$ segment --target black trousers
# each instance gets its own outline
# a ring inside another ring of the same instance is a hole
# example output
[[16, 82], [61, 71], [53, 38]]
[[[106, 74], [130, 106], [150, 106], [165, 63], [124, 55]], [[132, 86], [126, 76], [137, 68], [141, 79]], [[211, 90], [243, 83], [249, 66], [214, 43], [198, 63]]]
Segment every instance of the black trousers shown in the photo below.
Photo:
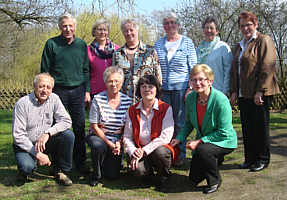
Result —
[[[91, 148], [91, 157], [93, 168], [93, 173], [97, 179], [101, 179], [103, 177], [110, 179], [115, 179], [119, 178], [120, 174], [121, 165], [122, 159], [122, 154], [118, 155], [113, 155], [112, 151], [104, 141], [99, 137], [93, 134], [86, 136], [86, 139], [88, 144]], [[117, 141], [118, 140], [115, 136], [113, 141], [110, 137], [109, 139], [113, 142]]]
[[210, 186], [217, 184], [218, 184], [221, 179], [218, 166], [218, 158], [230, 153], [235, 149], [223, 148], [210, 143], [203, 143], [198, 145], [192, 156], [190, 170], [189, 179], [193, 182], [198, 184], [199, 183], [205, 179], [207, 180], [207, 184]]
[[259, 106], [255, 104], [253, 99], [239, 98], [240, 120], [241, 118], [242, 129], [244, 148], [245, 162], [251, 164], [255, 162], [261, 162], [265, 164], [269, 164], [270, 160], [270, 135], [269, 130], [270, 114], [269, 110], [272, 102], [273, 96], [263, 96], [264, 105]]

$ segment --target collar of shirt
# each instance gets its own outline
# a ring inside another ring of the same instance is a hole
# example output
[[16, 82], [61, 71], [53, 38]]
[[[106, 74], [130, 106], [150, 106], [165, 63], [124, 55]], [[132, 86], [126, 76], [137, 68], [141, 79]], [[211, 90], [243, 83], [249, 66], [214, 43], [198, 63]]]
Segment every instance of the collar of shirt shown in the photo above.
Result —
[[[42, 105], [39, 101], [34, 92], [31, 94], [31, 95], [33, 102], [38, 105]], [[49, 99], [51, 97], [48, 97], [46, 101], [43, 103], [46, 103]]]
[[[144, 52], [145, 52], [146, 48], [146, 46], [143, 42], [139, 40], [139, 44], [137, 52], [141, 53]], [[125, 53], [125, 49], [127, 48], [126, 45], [126, 43], [121, 49], [121, 51]]]
[[250, 38], [245, 44], [244, 39], [240, 41], [240, 45], [241, 49], [245, 49], [252, 40], [257, 38], [257, 30], [255, 30], [251, 38]]
[[[159, 110], [158, 101], [157, 97], [156, 99], [155, 97], [155, 103], [154, 101], [153, 109], [158, 110]], [[140, 109], [142, 113], [143, 109], [143, 105], [141, 100], [140, 102], [136, 108], [136, 109]]]

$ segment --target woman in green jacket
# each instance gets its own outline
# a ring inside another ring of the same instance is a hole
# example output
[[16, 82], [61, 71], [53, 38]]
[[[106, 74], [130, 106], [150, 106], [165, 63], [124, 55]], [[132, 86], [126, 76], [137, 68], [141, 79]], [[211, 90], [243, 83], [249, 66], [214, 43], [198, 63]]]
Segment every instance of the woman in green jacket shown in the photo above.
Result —
[[232, 110], [228, 98], [221, 92], [213, 88], [212, 85], [214, 77], [212, 69], [204, 64], [200, 64], [193, 67], [190, 73], [190, 80], [194, 91], [186, 97], [186, 117], [184, 125], [175, 139], [172, 140], [171, 144], [176, 145], [185, 140], [195, 127], [197, 131], [195, 140], [187, 141], [186, 148], [193, 150], [193, 154], [191, 162], [189, 178], [192, 184], [192, 187], [195, 187], [206, 178], [208, 186], [202, 192], [207, 194], [217, 191], [221, 184], [221, 178], [218, 167], [218, 160], [223, 156], [232, 152], [237, 146], [237, 137], [232, 125]]

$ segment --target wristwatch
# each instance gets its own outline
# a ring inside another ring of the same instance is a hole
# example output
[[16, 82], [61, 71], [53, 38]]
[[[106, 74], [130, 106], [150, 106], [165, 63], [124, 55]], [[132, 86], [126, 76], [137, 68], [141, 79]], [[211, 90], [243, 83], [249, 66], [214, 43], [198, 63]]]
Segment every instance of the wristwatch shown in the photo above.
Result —
[[45, 130], [47, 131], [44, 131], [44, 134], [48, 134], [50, 138], [50, 136], [51, 136], [49, 132], [50, 131]]

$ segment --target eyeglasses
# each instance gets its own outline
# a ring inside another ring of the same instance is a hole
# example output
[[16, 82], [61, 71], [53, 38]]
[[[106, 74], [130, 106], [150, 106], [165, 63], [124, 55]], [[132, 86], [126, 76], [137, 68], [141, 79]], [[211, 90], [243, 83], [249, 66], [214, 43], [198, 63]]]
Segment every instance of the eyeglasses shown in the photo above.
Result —
[[255, 24], [251, 23], [247, 23], [249, 24], [241, 24], [239, 25], [241, 29], [242, 28], [249, 27]]
[[162, 24], [164, 25], [170, 25], [168, 24], [173, 25], [174, 25], [178, 23], [175, 21], [167, 21]]
[[153, 89], [155, 86], [151, 84], [144, 84], [140, 86], [141, 89], [146, 90], [148, 89], [149, 90]]
[[207, 78], [201, 78], [197, 79], [191, 79], [192, 84], [193, 83], [198, 83], [196, 82], [202, 83], [207, 80], [210, 80]]
[[100, 28], [98, 29], [97, 27], [96, 31], [99, 32], [108, 32], [108, 29]]
[[120, 81], [116, 80], [111, 80], [106, 82], [108, 83], [106, 84], [113, 85], [114, 84], [115, 85], [119, 85], [120, 83]]

